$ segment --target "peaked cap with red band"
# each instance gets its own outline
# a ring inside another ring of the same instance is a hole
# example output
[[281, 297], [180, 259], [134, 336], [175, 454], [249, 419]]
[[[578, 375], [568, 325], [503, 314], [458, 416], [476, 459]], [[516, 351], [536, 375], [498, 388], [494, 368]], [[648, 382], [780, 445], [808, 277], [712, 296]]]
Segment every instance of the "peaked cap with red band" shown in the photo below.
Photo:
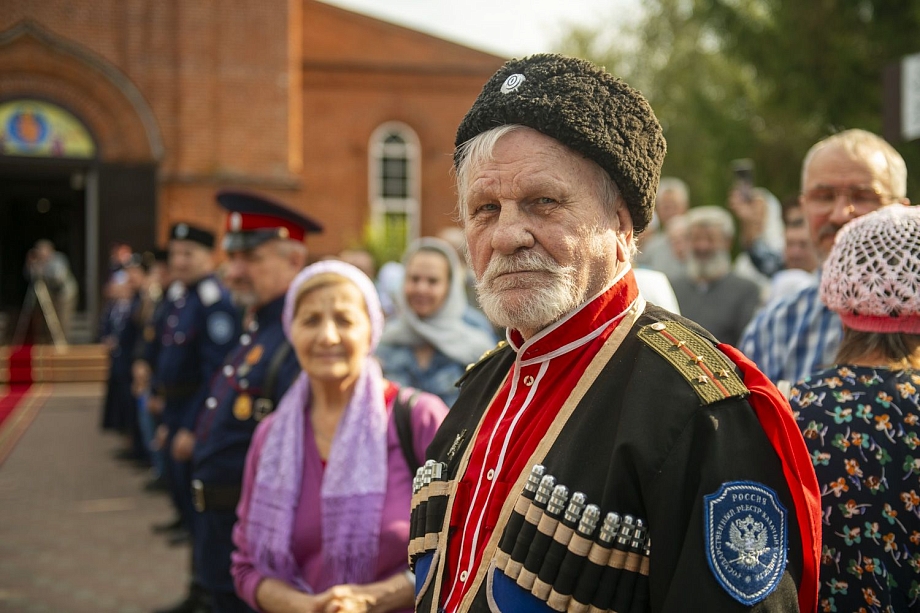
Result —
[[216, 197], [218, 204], [228, 212], [223, 243], [224, 250], [231, 252], [249, 250], [267, 241], [275, 238], [303, 241], [308, 233], [320, 233], [324, 229], [318, 222], [278, 202], [263, 196], [247, 192], [226, 190], [218, 193]]

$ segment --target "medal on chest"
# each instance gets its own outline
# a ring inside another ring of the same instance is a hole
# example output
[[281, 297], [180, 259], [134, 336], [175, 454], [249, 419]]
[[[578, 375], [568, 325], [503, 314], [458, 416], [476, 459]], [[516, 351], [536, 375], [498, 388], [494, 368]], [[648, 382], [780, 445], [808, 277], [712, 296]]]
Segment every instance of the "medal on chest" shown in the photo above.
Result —
[[241, 421], [249, 419], [252, 414], [252, 400], [249, 394], [244, 393], [239, 395], [234, 403], [232, 411], [234, 416]]
[[259, 362], [264, 353], [264, 349], [262, 345], [256, 345], [250, 349], [245, 358], [246, 364], [252, 366]]
[[238, 367], [237, 372], [240, 376], [245, 376], [249, 374], [254, 366], [259, 362], [264, 354], [264, 348], [260, 345], [256, 345], [248, 352], [244, 359], [244, 363]]

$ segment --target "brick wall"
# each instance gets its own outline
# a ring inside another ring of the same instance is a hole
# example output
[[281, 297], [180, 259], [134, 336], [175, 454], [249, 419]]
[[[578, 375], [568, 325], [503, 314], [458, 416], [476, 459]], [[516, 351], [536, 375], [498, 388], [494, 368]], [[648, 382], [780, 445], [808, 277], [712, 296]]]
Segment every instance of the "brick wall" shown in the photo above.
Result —
[[449, 174], [455, 128], [488, 77], [503, 59], [311, 0], [3, 0], [0, 12], [0, 100], [18, 96], [38, 96], [60, 104], [84, 121], [98, 141], [101, 158], [108, 163], [158, 163], [157, 234], [162, 240], [170, 224], [182, 218], [218, 228], [223, 219], [212, 198], [220, 187], [241, 187], [268, 193], [315, 216], [327, 226], [327, 233], [310, 242], [314, 256], [334, 253], [359, 237], [368, 217], [368, 142], [373, 131], [385, 121], [402, 121], [419, 136], [422, 154], [421, 182], [422, 234], [431, 234], [449, 223], [455, 200]]
[[421, 152], [421, 235], [431, 235], [452, 222], [455, 197], [450, 175], [455, 129], [488, 78], [501, 64], [503, 59], [385, 22], [346, 11], [312, 0], [304, 1], [303, 85], [304, 89], [304, 208], [337, 231], [316, 238], [314, 252], [333, 253], [341, 248], [343, 240], [358, 240], [369, 215], [368, 146], [374, 130], [390, 120], [408, 125], [418, 136]]

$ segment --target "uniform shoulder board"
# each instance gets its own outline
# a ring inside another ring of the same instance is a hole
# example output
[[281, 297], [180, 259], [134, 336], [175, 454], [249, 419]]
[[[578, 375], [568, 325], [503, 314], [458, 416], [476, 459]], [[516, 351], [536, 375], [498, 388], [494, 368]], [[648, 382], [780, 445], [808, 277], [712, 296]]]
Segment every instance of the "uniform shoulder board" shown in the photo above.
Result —
[[735, 365], [709, 341], [678, 322], [667, 321], [652, 323], [641, 328], [637, 334], [640, 339], [668, 361], [690, 384], [705, 406], [727, 398], [747, 395], [749, 391], [735, 371]]
[[198, 286], [198, 293], [202, 303], [206, 308], [216, 303], [221, 298], [221, 291], [216, 281], [210, 278], [202, 281]]
[[475, 362], [468, 364], [465, 369], [465, 372], [455, 384], [455, 386], [459, 387], [469, 374], [479, 366], [508, 345], [508, 344], [505, 340], [501, 340], [492, 348], [483, 353], [479, 359]]

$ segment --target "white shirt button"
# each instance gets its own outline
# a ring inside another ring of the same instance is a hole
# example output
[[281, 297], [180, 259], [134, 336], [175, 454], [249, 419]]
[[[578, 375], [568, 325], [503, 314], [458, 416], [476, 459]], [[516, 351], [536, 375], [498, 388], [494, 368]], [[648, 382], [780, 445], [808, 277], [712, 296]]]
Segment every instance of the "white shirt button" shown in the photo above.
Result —
[[214, 397], [209, 397], [206, 401], [206, 405], [208, 409], [215, 409], [218, 403], [217, 399]]
[[494, 479], [495, 473], [494, 469], [489, 469], [487, 473], [486, 477], [488, 481], [492, 481]]
[[234, 368], [230, 365], [225, 365], [223, 369], [223, 372], [224, 376], [228, 377], [232, 377], [234, 373]]
[[465, 582], [467, 580], [469, 573], [465, 570], [460, 573], [460, 574], [459, 578], [461, 582]]
[[529, 387], [533, 385], [535, 380], [533, 376], [529, 375], [528, 375], [524, 377], [524, 384]]
[[242, 346], [248, 346], [251, 342], [251, 336], [248, 334], [243, 334], [240, 338], [240, 342]]

